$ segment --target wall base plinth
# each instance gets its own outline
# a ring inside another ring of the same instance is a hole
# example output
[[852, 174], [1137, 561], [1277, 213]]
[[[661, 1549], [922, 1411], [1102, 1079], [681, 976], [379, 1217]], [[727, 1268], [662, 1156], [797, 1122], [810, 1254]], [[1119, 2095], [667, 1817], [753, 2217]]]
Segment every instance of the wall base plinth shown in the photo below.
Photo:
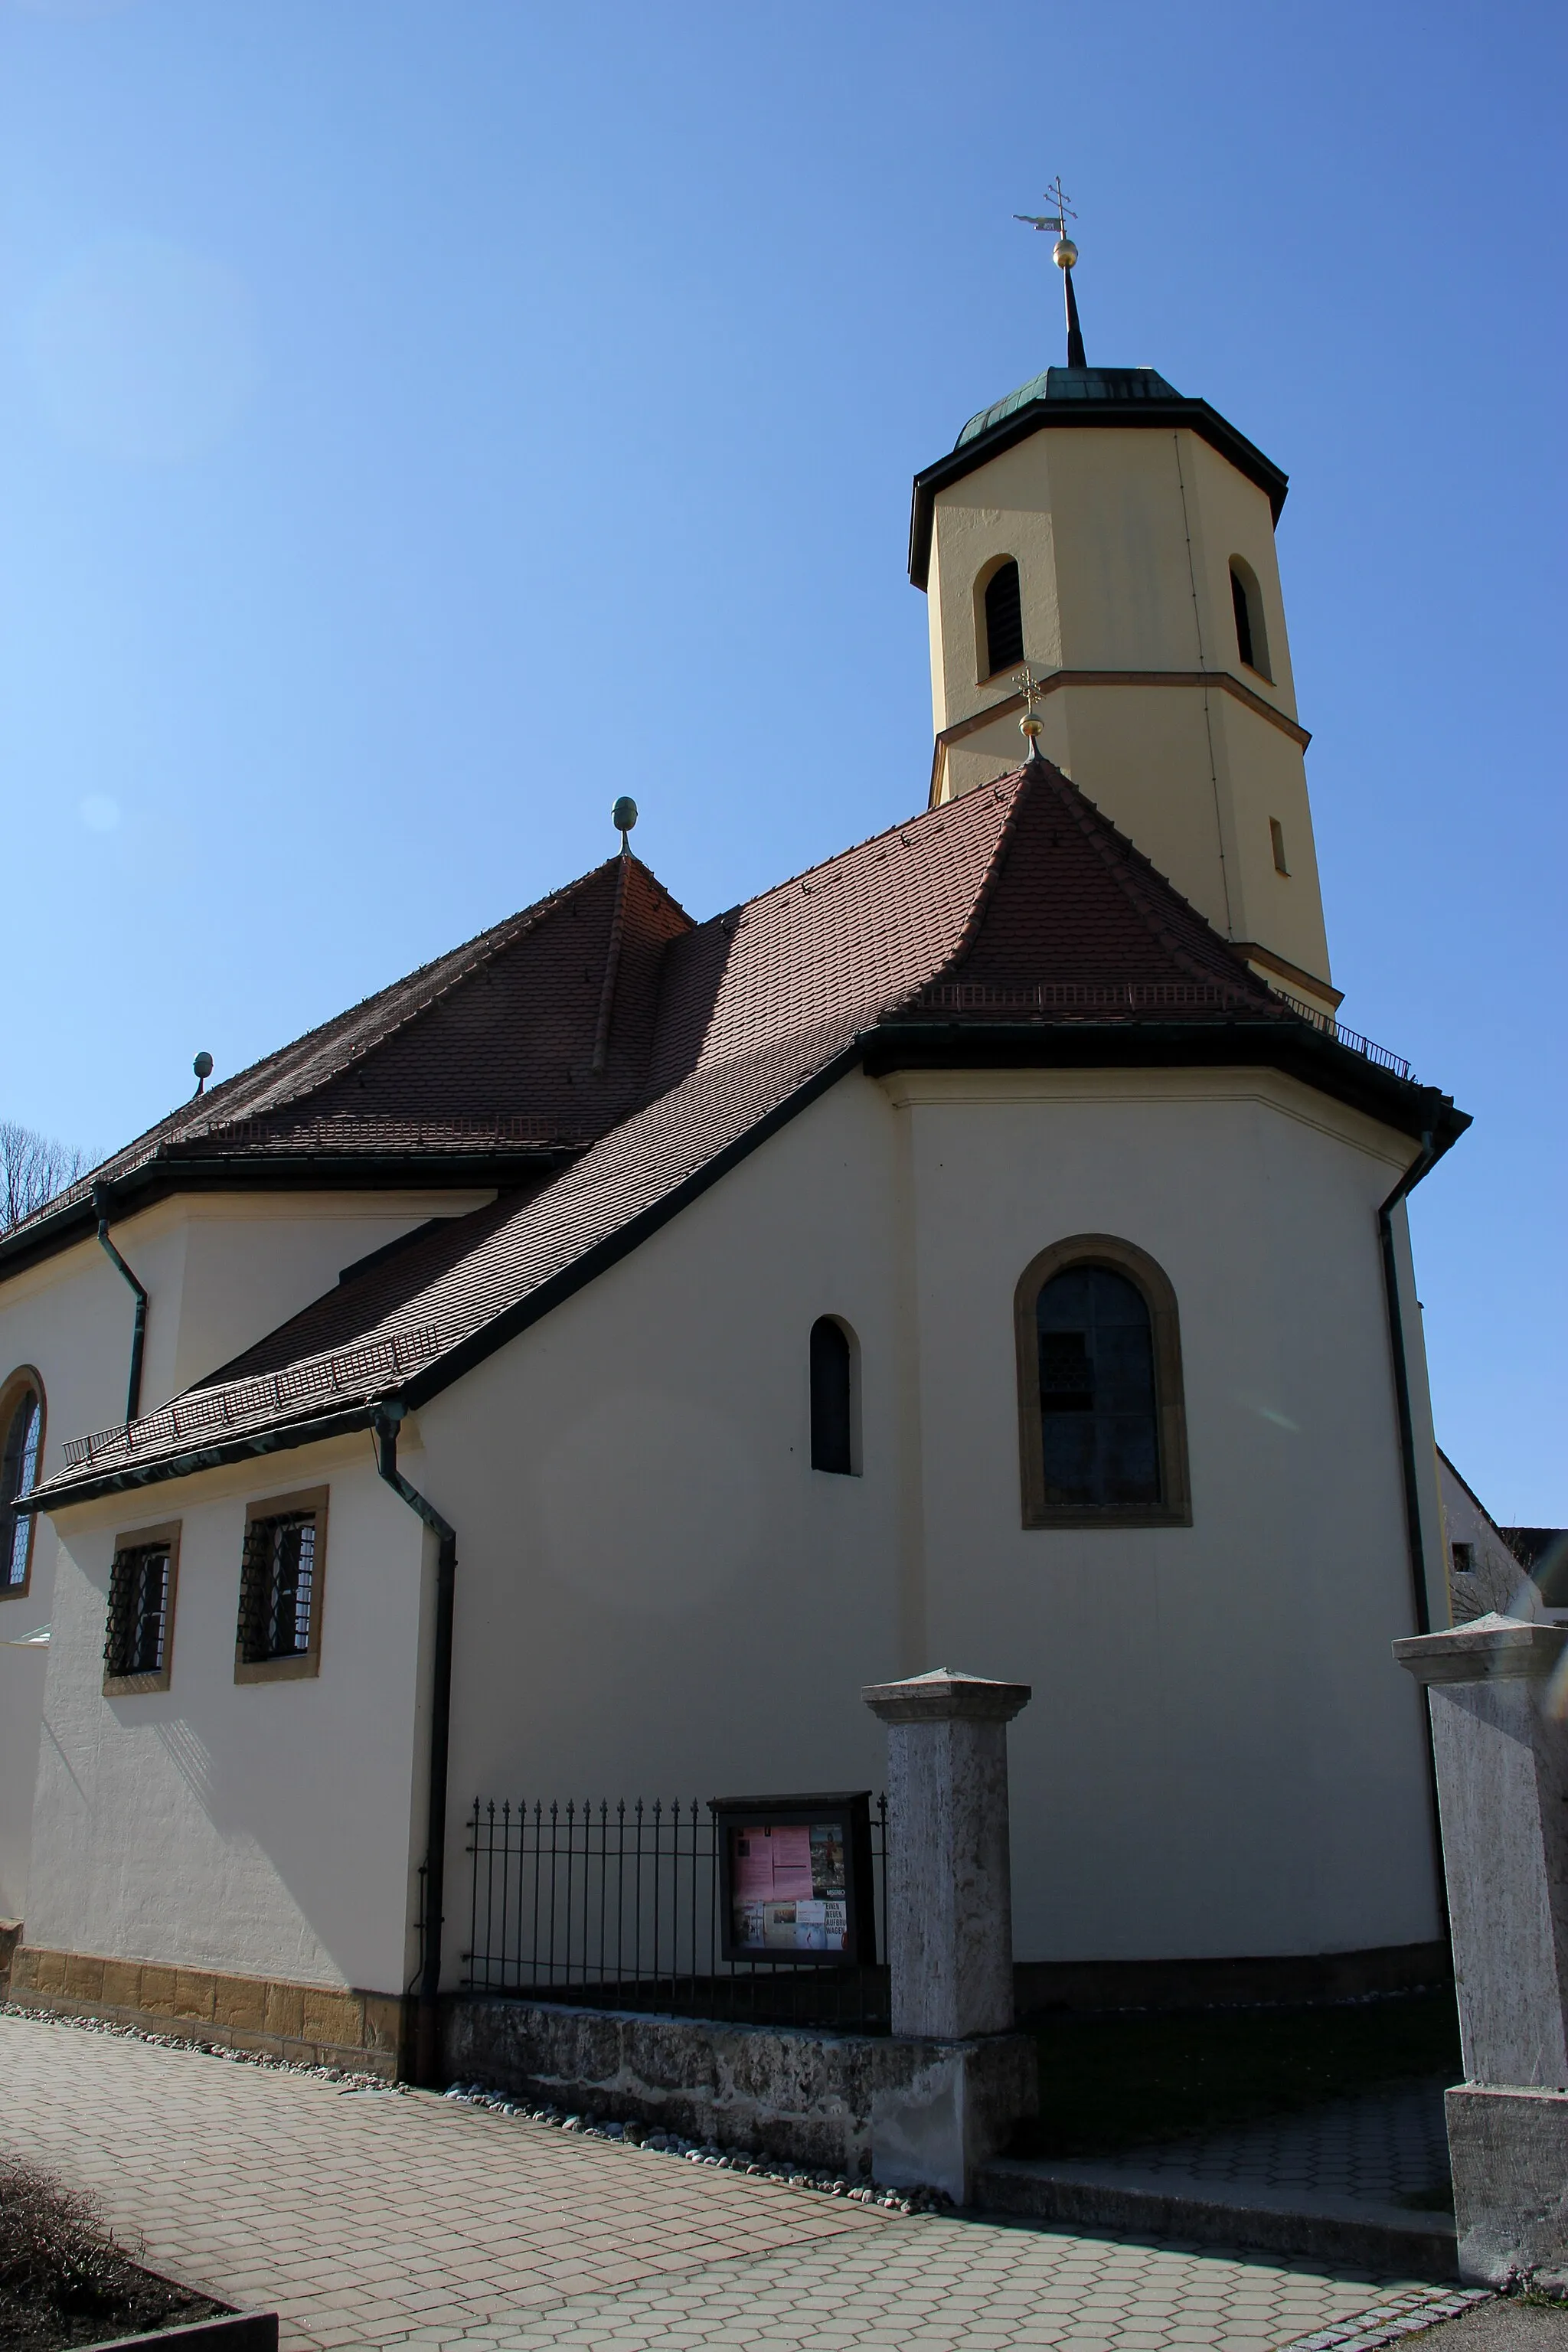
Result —
[[333, 1989], [163, 1964], [63, 1952], [22, 1944], [13, 1957], [9, 1997], [18, 2006], [100, 2019], [144, 2032], [265, 2054], [300, 2064], [321, 2064], [396, 2079], [410, 2039], [407, 2006], [402, 1996], [350, 1989]]

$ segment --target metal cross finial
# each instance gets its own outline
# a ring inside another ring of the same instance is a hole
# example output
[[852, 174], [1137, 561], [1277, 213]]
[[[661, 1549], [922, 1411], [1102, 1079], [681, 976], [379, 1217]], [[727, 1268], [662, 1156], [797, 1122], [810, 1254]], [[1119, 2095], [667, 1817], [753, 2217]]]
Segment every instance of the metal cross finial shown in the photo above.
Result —
[[1022, 694], [1026, 706], [1019, 720], [1019, 729], [1027, 744], [1027, 757], [1030, 761], [1043, 759], [1038, 743], [1043, 726], [1035, 710], [1036, 702], [1043, 698], [1045, 688], [1035, 677], [1031, 667], [1026, 661], [1012, 681], [1015, 690]]
[[1077, 215], [1067, 201], [1058, 172], [1056, 181], [1043, 192], [1047, 201], [1054, 201], [1055, 210], [1045, 215], [1013, 215], [1016, 219], [1040, 231], [1051, 230], [1060, 238], [1066, 238], [1066, 221], [1069, 218], [1076, 219]]
[[1054, 201], [1055, 210], [1044, 215], [1014, 215], [1017, 220], [1039, 231], [1052, 230], [1057, 236], [1052, 257], [1063, 273], [1068, 328], [1068, 367], [1080, 370], [1087, 365], [1071, 273], [1079, 257], [1078, 247], [1067, 230], [1068, 220], [1078, 217], [1067, 201], [1059, 173], [1052, 184], [1044, 192], [1047, 201]]

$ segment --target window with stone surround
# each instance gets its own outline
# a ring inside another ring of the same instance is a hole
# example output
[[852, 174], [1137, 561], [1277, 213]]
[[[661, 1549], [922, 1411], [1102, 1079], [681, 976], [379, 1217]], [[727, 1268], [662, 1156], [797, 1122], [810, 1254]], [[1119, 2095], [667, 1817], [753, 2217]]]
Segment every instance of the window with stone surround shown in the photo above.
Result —
[[247, 1507], [235, 1672], [237, 1683], [314, 1676], [319, 1671], [325, 1557], [328, 1489], [322, 1488], [258, 1501]]
[[104, 1654], [103, 1690], [107, 1696], [128, 1696], [170, 1688], [174, 1610], [181, 1526], [174, 1522], [117, 1536], [110, 1574]]
[[1016, 1307], [1023, 1521], [1026, 1528], [1184, 1525], [1191, 1524], [1177, 1308], [1174, 1292], [1160, 1266], [1136, 1245], [1110, 1235], [1086, 1234], [1054, 1244], [1032, 1261], [1017, 1286]]
[[35, 1523], [32, 1514], [18, 1511], [16, 1506], [28, 1496], [37, 1483], [42, 1455], [45, 1419], [43, 1382], [31, 1367], [19, 1369], [0, 1385], [0, 1599], [24, 1596], [29, 1589]]

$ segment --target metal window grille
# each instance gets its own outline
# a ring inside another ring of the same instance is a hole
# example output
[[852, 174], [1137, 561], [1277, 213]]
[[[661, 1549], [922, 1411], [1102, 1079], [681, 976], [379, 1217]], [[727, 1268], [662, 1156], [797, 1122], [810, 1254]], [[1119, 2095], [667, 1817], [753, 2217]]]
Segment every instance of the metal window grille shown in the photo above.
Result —
[[[468, 1822], [467, 1850], [472, 1860], [470, 1917], [462, 1982], [470, 1990], [540, 2001], [761, 2023], [824, 2025], [842, 2031], [887, 2032], [891, 2015], [887, 1966], [804, 1966], [762, 1959], [726, 1960], [721, 1955], [717, 1828], [708, 1806], [692, 1801], [502, 1802], [475, 1800]], [[877, 1951], [885, 1950], [888, 1813], [885, 1795], [871, 1809], [873, 1898], [878, 1920]]]
[[248, 1664], [308, 1654], [311, 1645], [316, 1576], [317, 1514], [292, 1512], [252, 1519], [247, 1528], [242, 1573], [239, 1632], [240, 1657]]
[[108, 1674], [116, 1677], [163, 1673], [168, 1654], [171, 1547], [166, 1541], [117, 1550], [112, 1562], [104, 1658]]

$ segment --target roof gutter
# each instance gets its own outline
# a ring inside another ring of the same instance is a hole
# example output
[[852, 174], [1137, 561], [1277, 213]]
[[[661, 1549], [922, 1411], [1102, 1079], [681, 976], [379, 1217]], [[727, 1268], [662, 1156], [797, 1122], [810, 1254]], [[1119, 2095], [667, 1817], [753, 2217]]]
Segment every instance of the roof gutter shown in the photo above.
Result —
[[397, 1434], [407, 1408], [400, 1400], [376, 1406], [372, 1418], [378, 1475], [438, 1538], [428, 1767], [423, 1935], [416, 2016], [414, 2079], [419, 2087], [436, 2088], [440, 2074], [438, 2005], [441, 1972], [457, 1537], [453, 1527], [396, 1468]]
[[94, 1187], [91, 1198], [97, 1219], [97, 1240], [134, 1294], [135, 1300], [125, 1417], [127, 1427], [138, 1417], [141, 1392], [148, 1293], [110, 1239], [107, 1198], [101, 1187]]
[[259, 1430], [174, 1455], [159, 1454], [74, 1482], [62, 1493], [58, 1477], [11, 1506], [16, 1511], [50, 1514], [109, 1496], [278, 1452], [289, 1450], [371, 1427], [374, 1407], [366, 1402], [300, 1422]]

